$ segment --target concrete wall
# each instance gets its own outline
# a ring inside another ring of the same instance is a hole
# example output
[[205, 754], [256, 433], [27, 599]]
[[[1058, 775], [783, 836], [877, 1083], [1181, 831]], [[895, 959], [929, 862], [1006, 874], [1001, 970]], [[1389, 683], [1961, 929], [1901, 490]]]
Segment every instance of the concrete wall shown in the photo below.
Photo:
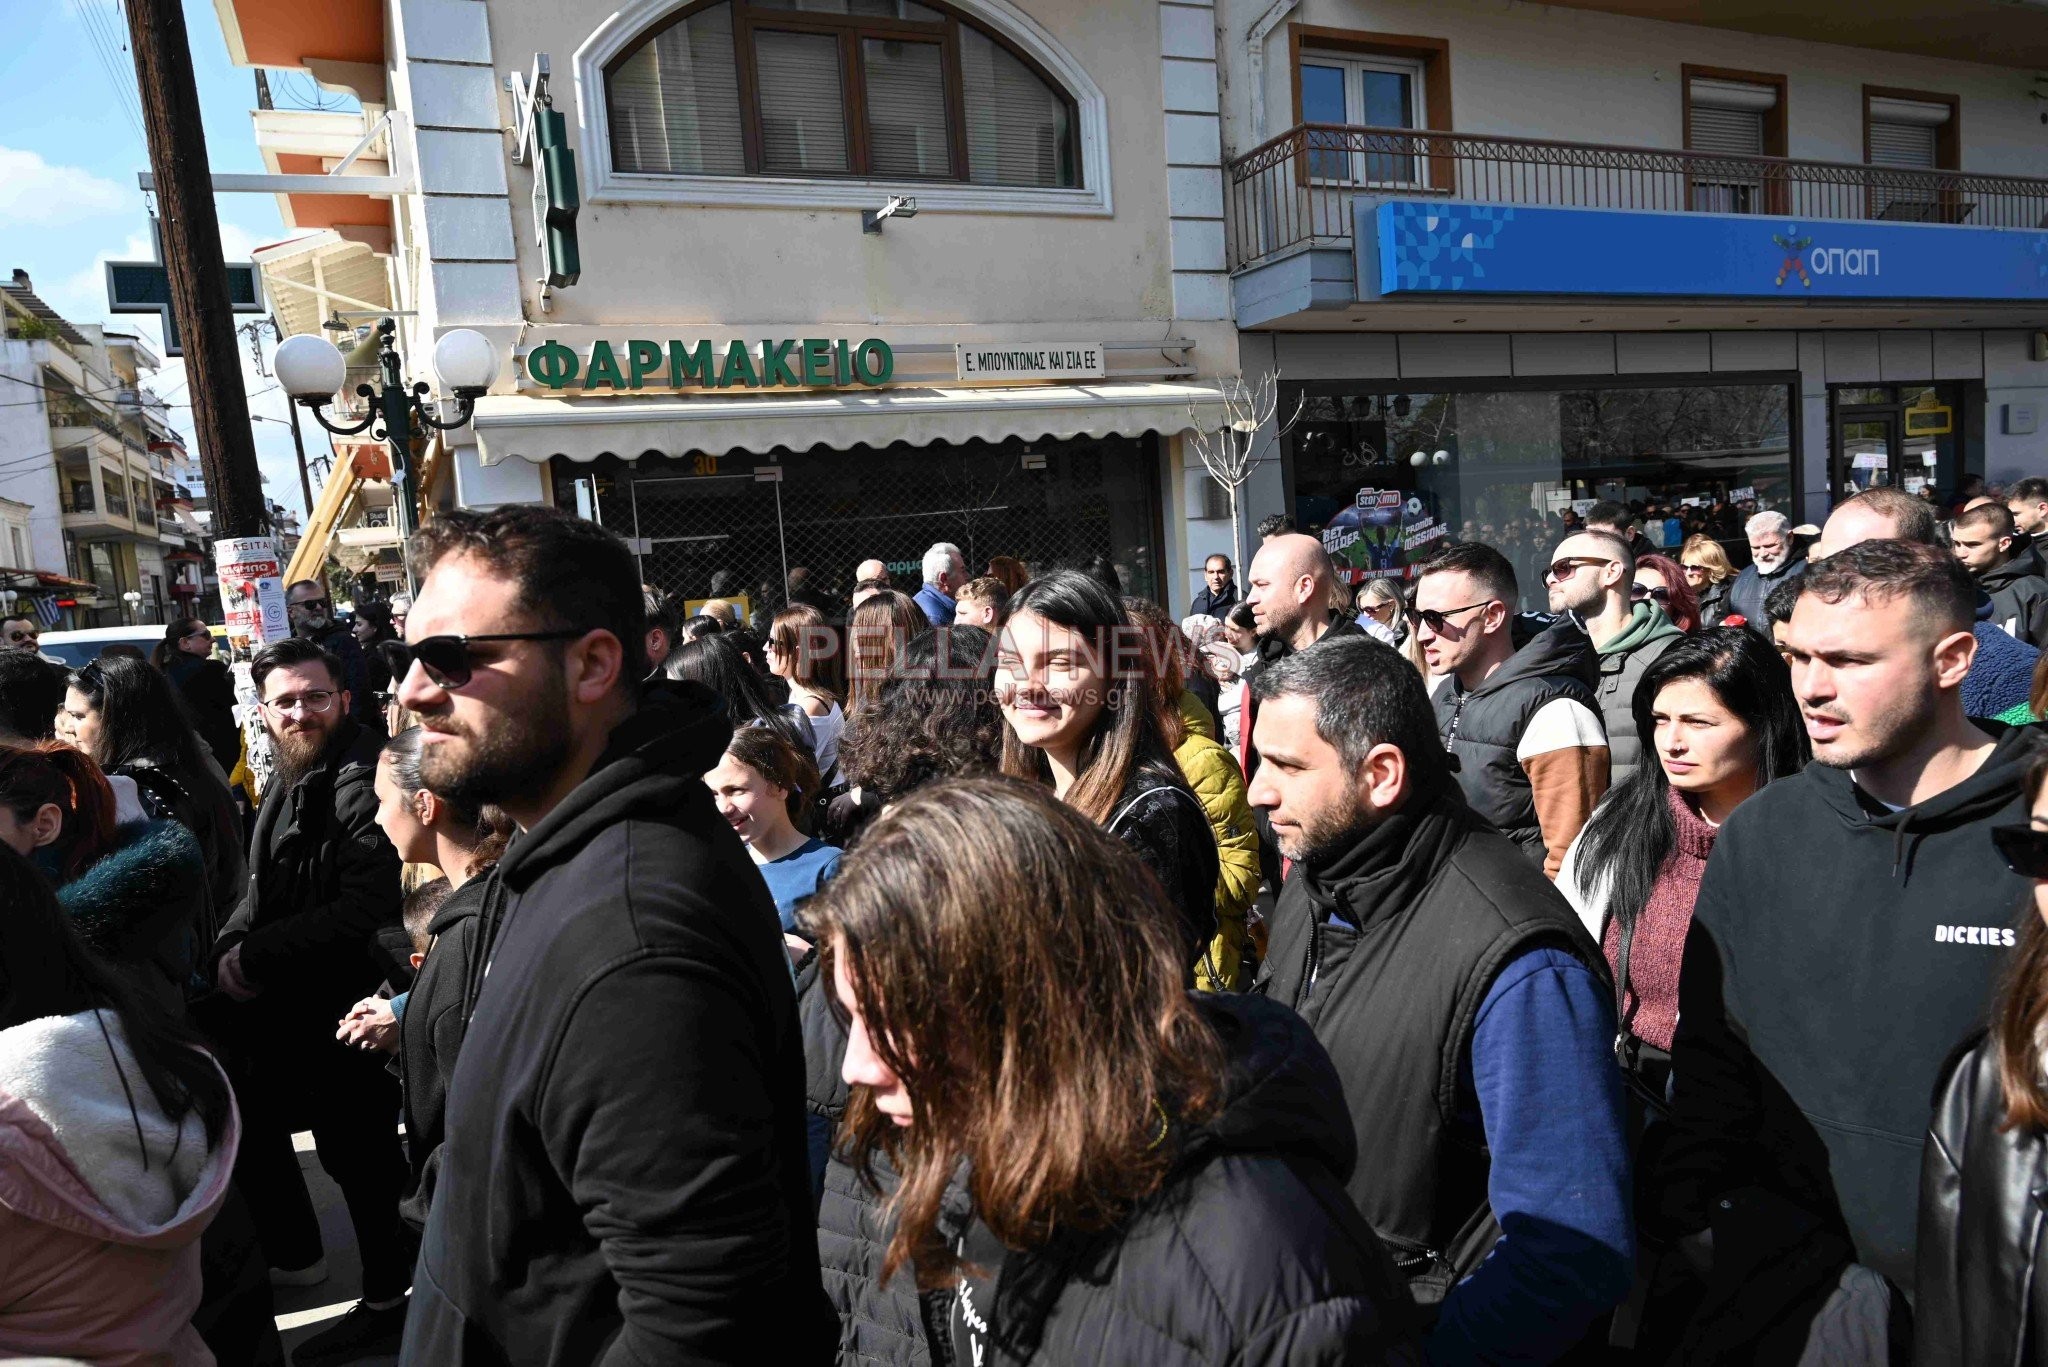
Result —
[[[29, 521], [34, 565], [12, 567], [67, 574], [62, 528], [57, 467], [51, 452], [51, 435], [45, 408], [37, 400], [42, 377], [32, 355], [35, 343], [0, 339], [0, 374], [21, 383], [0, 384], [8, 392], [6, 402], [0, 405], [0, 496], [30, 506]], [[12, 558], [12, 548], [0, 538], [0, 563]]]
[[[1440, 38], [1450, 42], [1453, 122], [1457, 131], [1666, 148], [1682, 147], [1682, 63], [1786, 74], [1789, 153], [1795, 158], [1863, 162], [1862, 86], [1866, 83], [1959, 95], [1964, 170], [2039, 176], [2048, 162], [2048, 128], [2040, 123], [2041, 105], [2029, 96], [2030, 72], [1505, 0], [1302, 0], [1288, 20], [1311, 25]], [[1274, 0], [1219, 0], [1226, 154], [1240, 153], [1293, 123], [1286, 24], [1272, 31], [1263, 53], [1266, 118], [1262, 137], [1248, 126], [1250, 98], [1246, 34]]]

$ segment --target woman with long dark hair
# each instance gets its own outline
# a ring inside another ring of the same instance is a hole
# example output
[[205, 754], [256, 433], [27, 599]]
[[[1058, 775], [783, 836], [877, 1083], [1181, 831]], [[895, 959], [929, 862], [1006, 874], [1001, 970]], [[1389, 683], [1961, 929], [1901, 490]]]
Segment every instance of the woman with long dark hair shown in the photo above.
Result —
[[908, 643], [931, 629], [929, 620], [912, 597], [893, 590], [881, 590], [861, 602], [849, 615], [847, 636], [848, 720], [850, 727], [866, 707], [873, 703], [891, 674], [895, 661]]
[[234, 718], [235, 695], [232, 676], [225, 664], [215, 658], [214, 638], [206, 622], [194, 617], [180, 617], [167, 624], [164, 637], [152, 654], [151, 662], [169, 678], [187, 704], [193, 723], [224, 775], [232, 774], [242, 752], [241, 731]]
[[121, 969], [169, 1013], [180, 1013], [187, 995], [204, 987], [195, 977], [214, 932], [204, 856], [197, 838], [175, 819], [138, 820], [117, 826], [115, 797], [103, 772], [90, 756], [66, 742], [52, 741], [23, 747], [0, 746], [0, 841], [28, 860], [46, 876], [87, 947]]
[[1718, 831], [1736, 807], [1769, 783], [1801, 771], [1810, 758], [1810, 745], [1786, 664], [1769, 643], [1745, 628], [1714, 628], [1677, 641], [1647, 669], [1631, 700], [1636, 725], [1658, 762], [1644, 764], [1603, 799], [1567, 852], [1555, 882], [1605, 951], [1615, 974], [1624, 1059], [1643, 1095], [1663, 1096], [1678, 1008], [1679, 967], [1702, 875]]
[[1330, 1061], [1296, 1015], [1262, 998], [1184, 992], [1184, 949], [1158, 886], [1123, 844], [1038, 784], [979, 778], [935, 783], [890, 807], [811, 905], [826, 986], [849, 1033], [841, 1070], [851, 1098], [820, 1214], [820, 1254], [842, 1322], [842, 1360], [1171, 1364], [1413, 1361], [1413, 1307], [1380, 1242], [1343, 1193], [1353, 1132]]
[[[2039, 1195], [2048, 1163], [2048, 926], [2048, 759], [2038, 759], [2027, 774], [2028, 820], [1992, 829], [1992, 840], [2013, 873], [2034, 881], [2031, 895], [2015, 910], [2019, 928], [1985, 1038], [1956, 1062], [1943, 1080], [1923, 1151], [1918, 1223], [1914, 1349], [1918, 1361], [1961, 1364], [2048, 1364], [2048, 1306], [2040, 1293], [2048, 1268], [2048, 1222], [2042, 1221]], [[2001, 937], [2009, 945], [2016, 934], [2011, 928], [1969, 928]]]
[[191, 1324], [202, 1298], [201, 1236], [226, 1198], [241, 1127], [228, 1080], [197, 1038], [153, 1007], [85, 948], [39, 872], [7, 841], [0, 841], [0, 1085], [0, 1330], [0, 1356], [115, 1362], [208, 1363], [215, 1360]]
[[1215, 934], [1218, 854], [1206, 817], [1174, 761], [1174, 748], [1184, 733], [1180, 717], [1165, 710], [1143, 669], [1145, 643], [1116, 596], [1085, 573], [1060, 571], [1032, 580], [1013, 600], [999, 640], [994, 685], [1005, 723], [1002, 772], [1049, 786], [1056, 796], [1130, 845], [1160, 881], [1178, 915], [1190, 966]]
[[116, 657], [98, 659], [71, 674], [66, 699], [56, 721], [57, 736], [88, 752], [106, 773], [134, 780], [145, 812], [152, 818], [177, 820], [197, 837], [207, 862], [207, 881], [216, 922], [222, 921], [241, 898], [246, 867], [242, 824], [227, 785], [203, 746], [181, 698], [164, 674], [138, 660]]
[[810, 754], [816, 755], [816, 731], [801, 706], [776, 703], [760, 675], [754, 670], [727, 631], [697, 640], [683, 642], [672, 651], [663, 667], [669, 679], [701, 682], [723, 699], [733, 727], [769, 726]]
[[818, 606], [797, 600], [775, 612], [763, 645], [768, 670], [788, 685], [791, 705], [801, 709], [812, 725], [816, 739], [816, 763], [826, 789], [837, 786], [839, 746], [847, 719], [835, 675], [840, 656], [838, 637]]

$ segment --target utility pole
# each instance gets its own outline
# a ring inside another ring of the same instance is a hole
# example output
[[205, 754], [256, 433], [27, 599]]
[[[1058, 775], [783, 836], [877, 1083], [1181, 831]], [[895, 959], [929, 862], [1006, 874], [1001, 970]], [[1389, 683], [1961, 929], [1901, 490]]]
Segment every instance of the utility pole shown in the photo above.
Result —
[[212, 511], [212, 534], [219, 539], [265, 535], [271, 531], [237, 354], [229, 288], [184, 17], [179, 0], [128, 0], [125, 4], [162, 227], [163, 260], [168, 274], [173, 313], [182, 337], [195, 435]]

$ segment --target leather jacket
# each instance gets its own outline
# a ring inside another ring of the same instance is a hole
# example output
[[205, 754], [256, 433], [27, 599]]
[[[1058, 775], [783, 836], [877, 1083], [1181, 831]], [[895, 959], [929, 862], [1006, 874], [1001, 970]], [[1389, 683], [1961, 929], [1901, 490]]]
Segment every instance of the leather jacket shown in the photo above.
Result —
[[2048, 1288], [2035, 1273], [2045, 1235], [2043, 1203], [2048, 1197], [2048, 1137], [2031, 1128], [2003, 1129], [2004, 1099], [1995, 1044], [1984, 1039], [1950, 1069], [1939, 1088], [1923, 1155], [1918, 1221], [1914, 1357], [1921, 1362], [1959, 1365], [2048, 1363]]

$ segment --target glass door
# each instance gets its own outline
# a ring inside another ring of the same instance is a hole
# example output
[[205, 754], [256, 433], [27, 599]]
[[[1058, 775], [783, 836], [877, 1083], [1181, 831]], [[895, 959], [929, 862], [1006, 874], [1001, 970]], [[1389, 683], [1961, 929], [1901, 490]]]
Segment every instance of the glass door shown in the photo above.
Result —
[[1895, 412], [1873, 411], [1838, 408], [1830, 473], [1831, 502], [1839, 502], [1872, 487], [1898, 485], [1901, 481], [1901, 449], [1899, 419]]

